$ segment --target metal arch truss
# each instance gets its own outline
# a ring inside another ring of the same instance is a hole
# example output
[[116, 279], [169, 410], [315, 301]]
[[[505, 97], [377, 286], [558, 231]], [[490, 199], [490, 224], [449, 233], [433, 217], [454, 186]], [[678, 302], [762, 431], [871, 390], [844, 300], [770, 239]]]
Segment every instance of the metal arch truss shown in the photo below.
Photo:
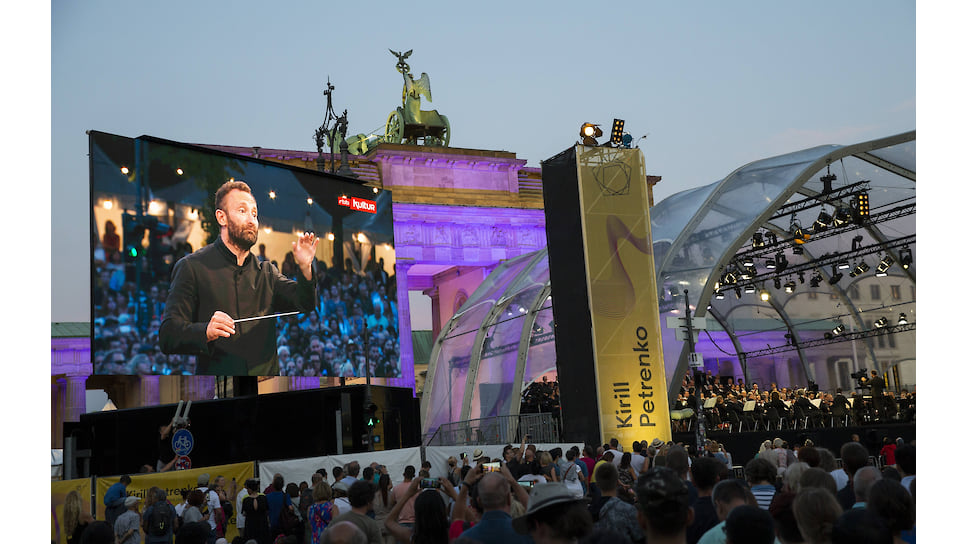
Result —
[[829, 339], [825, 338], [821, 339], [799, 342], [795, 345], [788, 344], [788, 345], [747, 352], [743, 352], [738, 354], [743, 359], [768, 355], [806, 348], [848, 341], [859, 340], [877, 336], [915, 330], [915, 322], [902, 325], [894, 325], [862, 331], [857, 331], [840, 334]]

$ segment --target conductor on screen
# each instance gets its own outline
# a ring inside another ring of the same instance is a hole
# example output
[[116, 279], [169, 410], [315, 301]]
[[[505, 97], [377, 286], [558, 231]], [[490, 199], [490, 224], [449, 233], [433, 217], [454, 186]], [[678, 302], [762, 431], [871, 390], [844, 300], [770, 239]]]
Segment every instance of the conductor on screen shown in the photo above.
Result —
[[215, 216], [220, 228], [219, 236], [214, 242], [179, 260], [174, 267], [167, 301], [159, 332], [159, 344], [163, 353], [196, 354], [198, 375], [279, 375], [275, 336], [275, 318], [250, 319], [285, 312], [314, 310], [317, 297], [312, 266], [318, 241], [312, 233], [305, 233], [294, 242], [292, 252], [300, 273], [295, 281], [285, 277], [268, 261], [261, 261], [249, 251], [257, 243], [259, 227], [257, 204], [248, 184], [232, 180], [222, 185], [215, 194]]

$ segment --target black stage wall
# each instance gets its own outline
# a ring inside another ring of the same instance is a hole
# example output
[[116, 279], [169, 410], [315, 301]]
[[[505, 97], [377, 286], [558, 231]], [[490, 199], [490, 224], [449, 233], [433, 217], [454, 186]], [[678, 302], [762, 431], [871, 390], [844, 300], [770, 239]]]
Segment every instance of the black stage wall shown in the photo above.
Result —
[[[732, 456], [734, 466], [744, 465], [754, 458], [764, 440], [779, 438], [787, 441], [792, 448], [794, 444], [801, 443], [808, 438], [813, 441], [815, 446], [828, 449], [833, 453], [835, 458], [840, 458], [840, 446], [851, 440], [852, 434], [857, 434], [861, 442], [873, 456], [878, 456], [885, 436], [892, 440], [901, 437], [907, 444], [915, 440], [915, 424], [885, 424], [823, 429], [800, 429], [772, 431], [757, 431], [737, 433], [721, 432], [708, 432], [706, 436], [707, 440], [714, 440], [723, 445]], [[673, 432], [673, 441], [690, 445], [690, 451], [694, 451], [696, 434], [692, 432]]]
[[601, 440], [591, 316], [589, 304], [580, 209], [578, 172], [575, 149], [572, 147], [541, 163], [550, 279], [553, 291], [553, 312], [555, 327], [555, 343], [562, 422], [562, 441], [596, 444]]
[[[367, 429], [364, 417], [366, 386], [358, 385], [239, 397], [221, 400], [193, 401], [189, 415], [195, 446], [189, 457], [194, 467], [238, 462], [304, 458], [338, 453], [336, 411], [342, 414], [343, 453], [367, 451]], [[78, 423], [65, 424], [65, 436], [74, 436], [77, 450], [90, 450], [90, 474], [85, 473], [78, 462], [78, 477], [138, 473], [143, 465], [155, 466], [159, 445], [158, 427], [169, 423], [174, 415], [176, 404], [84, 414]], [[376, 450], [420, 446], [419, 403], [410, 389], [371, 386], [373, 402], [378, 406], [381, 423], [374, 428]]]

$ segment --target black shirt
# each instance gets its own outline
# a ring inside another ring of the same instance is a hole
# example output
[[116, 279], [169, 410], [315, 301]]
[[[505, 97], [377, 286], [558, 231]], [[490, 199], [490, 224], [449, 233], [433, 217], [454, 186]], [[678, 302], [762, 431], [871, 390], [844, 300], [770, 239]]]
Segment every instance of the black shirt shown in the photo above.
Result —
[[179, 260], [174, 266], [171, 285], [159, 334], [159, 346], [164, 353], [192, 354], [197, 356], [196, 375], [243, 375], [266, 376], [279, 374], [277, 354], [275, 318], [236, 323], [233, 336], [208, 342], [206, 334], [207, 325], [215, 311], [223, 311], [235, 320], [291, 311], [309, 312], [315, 308], [315, 281], [307, 280], [297, 272], [298, 282], [286, 278], [268, 261], [260, 262], [250, 254], [241, 267], [237, 263], [237, 258], [219, 237], [215, 242]]

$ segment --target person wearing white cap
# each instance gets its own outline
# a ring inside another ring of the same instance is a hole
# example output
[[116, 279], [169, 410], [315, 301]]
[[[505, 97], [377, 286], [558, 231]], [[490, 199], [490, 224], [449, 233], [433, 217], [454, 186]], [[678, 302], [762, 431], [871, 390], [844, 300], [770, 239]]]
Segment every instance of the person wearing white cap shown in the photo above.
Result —
[[574, 542], [590, 533], [593, 526], [592, 517], [583, 501], [577, 498], [562, 482], [538, 484], [532, 489], [525, 514], [512, 520], [512, 527], [520, 534], [530, 535], [536, 544], [546, 544]]
[[114, 526], [114, 530], [117, 540], [117, 544], [137, 544], [141, 542], [140, 529], [141, 517], [138, 511], [138, 505], [141, 499], [135, 496], [130, 496], [124, 499], [124, 505], [127, 510], [116, 519]]

